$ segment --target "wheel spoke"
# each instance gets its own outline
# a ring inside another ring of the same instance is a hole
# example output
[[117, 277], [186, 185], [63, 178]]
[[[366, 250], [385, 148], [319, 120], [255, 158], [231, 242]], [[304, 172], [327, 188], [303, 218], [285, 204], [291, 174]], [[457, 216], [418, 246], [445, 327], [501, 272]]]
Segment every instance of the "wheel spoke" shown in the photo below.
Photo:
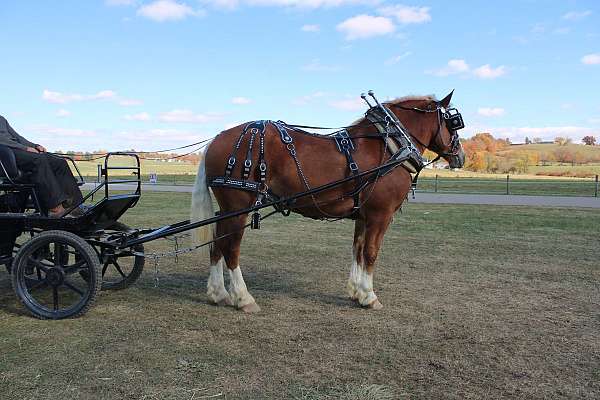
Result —
[[66, 278], [63, 283], [66, 287], [77, 293], [81, 296], [83, 297], [84, 296], [84, 292], [80, 289], [78, 288], [69, 281]]
[[66, 275], [70, 275], [74, 273], [79, 271], [83, 266], [87, 266], [87, 264], [85, 260], [82, 260], [78, 261], [72, 265], [71, 265], [64, 267], [64, 272]]
[[63, 253], [64, 247], [62, 244], [56, 243], [54, 245], [54, 251], [55, 249], [54, 256], [54, 260], [55, 266], [62, 266], [63, 264]]
[[54, 311], [58, 311], [59, 302], [58, 299], [58, 288], [57, 286], [53, 286], [53, 301]]
[[48, 284], [46, 280], [38, 280], [27, 278], [25, 278], [26, 288], [30, 291], [47, 286]]
[[48, 272], [49, 268], [49, 267], [44, 266], [41, 262], [41, 260], [34, 259], [34, 258], [30, 256], [28, 259], [28, 262], [33, 263], [38, 270], [40, 270], [40, 269], [46, 273]]
[[127, 278], [127, 276], [125, 275], [117, 261], [116, 260], [113, 262], [113, 266], [114, 264], [116, 270], [120, 273], [123, 278]]

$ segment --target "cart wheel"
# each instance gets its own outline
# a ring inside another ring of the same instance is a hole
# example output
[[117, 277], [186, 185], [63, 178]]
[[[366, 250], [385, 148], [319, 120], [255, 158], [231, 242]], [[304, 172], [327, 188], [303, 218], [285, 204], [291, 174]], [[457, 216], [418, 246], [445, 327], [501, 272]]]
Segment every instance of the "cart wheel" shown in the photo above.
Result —
[[[12, 283], [17, 296], [24, 306], [36, 317], [42, 319], [60, 319], [81, 316], [92, 306], [100, 289], [101, 281], [101, 271], [98, 258], [95, 251], [85, 240], [74, 234], [63, 231], [46, 231], [34, 237], [22, 246], [15, 257], [12, 267]], [[82, 279], [82, 272], [89, 278]]]
[[[145, 262], [145, 257], [138, 254], [144, 254], [144, 249], [143, 245], [138, 245], [122, 253], [116, 255], [105, 257], [102, 267], [102, 274], [103, 278], [102, 285], [102, 290], [119, 290], [127, 288], [137, 281], [143, 270]], [[117, 222], [106, 231], [126, 232], [131, 229], [128, 226], [119, 222]]]

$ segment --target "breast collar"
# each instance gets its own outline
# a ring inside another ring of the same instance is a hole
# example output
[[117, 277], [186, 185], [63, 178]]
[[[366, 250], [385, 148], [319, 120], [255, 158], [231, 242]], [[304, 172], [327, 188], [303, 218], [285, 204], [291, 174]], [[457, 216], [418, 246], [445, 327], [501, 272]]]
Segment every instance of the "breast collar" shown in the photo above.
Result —
[[385, 105], [381, 104], [370, 108], [365, 115], [366, 119], [372, 123], [377, 129], [392, 154], [392, 159], [399, 159], [409, 156], [410, 162], [401, 165], [412, 173], [418, 173], [424, 166], [424, 161], [422, 156], [414, 142], [411, 135], [408, 130], [396, 116]]

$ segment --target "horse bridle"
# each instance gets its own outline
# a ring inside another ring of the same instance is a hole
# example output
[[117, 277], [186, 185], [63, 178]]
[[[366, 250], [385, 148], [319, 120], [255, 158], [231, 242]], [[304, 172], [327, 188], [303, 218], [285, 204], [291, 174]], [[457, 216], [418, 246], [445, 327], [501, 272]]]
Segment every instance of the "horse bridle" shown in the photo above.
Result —
[[[465, 127], [462, 116], [456, 108], [450, 108], [446, 109], [437, 101], [434, 109], [430, 108], [426, 109], [415, 107], [407, 107], [397, 104], [385, 104], [388, 106], [405, 110], [423, 113], [437, 113], [438, 127], [437, 131], [434, 137], [434, 143], [442, 149], [445, 148], [450, 148], [450, 152], [436, 151], [440, 157], [448, 157], [457, 156], [460, 151], [460, 139], [457, 131]], [[446, 126], [451, 134], [450, 144], [446, 146], [441, 135], [443, 125], [441, 120], [444, 120]], [[410, 132], [408, 132], [412, 139], [425, 148], [429, 147], [422, 142]]]

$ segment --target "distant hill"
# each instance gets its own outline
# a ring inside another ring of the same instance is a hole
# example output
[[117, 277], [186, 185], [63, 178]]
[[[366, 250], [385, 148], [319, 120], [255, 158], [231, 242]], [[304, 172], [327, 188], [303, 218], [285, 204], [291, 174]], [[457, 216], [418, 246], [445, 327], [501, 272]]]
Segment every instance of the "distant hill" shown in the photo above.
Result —
[[570, 143], [561, 144], [555, 143], [537, 143], [513, 145], [505, 139], [497, 139], [488, 133], [481, 133], [463, 141], [463, 146], [467, 155], [465, 169], [476, 172], [499, 173], [519, 173], [523, 174], [527, 173], [539, 175], [574, 177], [590, 177], [600, 173], [600, 146], [594, 146]]

